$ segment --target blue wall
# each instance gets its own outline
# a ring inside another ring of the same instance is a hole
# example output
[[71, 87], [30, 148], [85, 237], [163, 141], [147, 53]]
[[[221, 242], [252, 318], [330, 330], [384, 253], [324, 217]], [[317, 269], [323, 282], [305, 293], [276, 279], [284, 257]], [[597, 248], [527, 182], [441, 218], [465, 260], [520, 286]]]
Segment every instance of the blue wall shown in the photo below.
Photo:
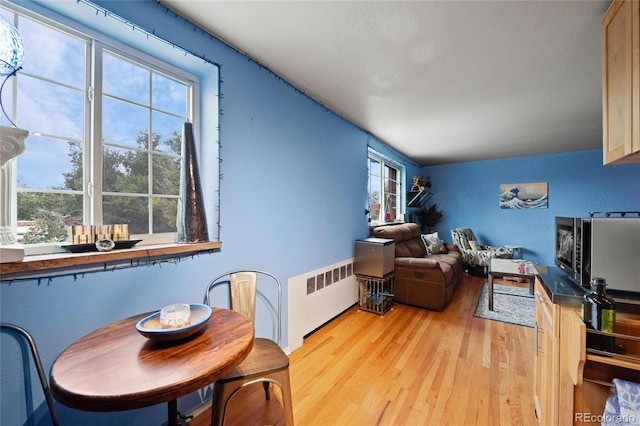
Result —
[[[220, 185], [220, 239], [224, 245], [219, 253], [200, 256], [180, 262], [120, 271], [1, 283], [0, 288], [0, 319], [27, 328], [38, 342], [45, 369], [49, 370], [56, 357], [73, 341], [101, 326], [128, 316], [158, 309], [170, 302], [201, 302], [205, 285], [216, 275], [231, 269], [247, 267], [267, 270], [277, 275], [285, 285], [285, 322], [287, 317], [286, 285], [288, 278], [353, 257], [353, 240], [367, 236], [368, 225], [364, 211], [367, 195], [367, 149], [369, 144], [380, 148], [384, 146], [368, 134], [315, 102], [261, 66], [175, 16], [153, 0], [139, 1], [99, 1], [103, 6], [189, 50], [196, 52], [220, 64], [223, 115], [220, 119], [220, 171], [223, 175]], [[0, 333], [2, 363], [0, 367], [0, 425], [48, 424], [46, 409], [35, 374], [29, 387], [23, 388], [23, 355], [12, 336]], [[77, 411], [58, 405], [63, 424], [103, 425], [124, 424], [161, 424], [166, 417], [166, 407], [161, 405], [123, 413], [92, 413]], [[68, 9], [88, 7], [73, 0], [64, 2], [18, 1], [23, 6], [55, 8], [58, 13], [73, 15]], [[202, 148], [201, 173], [210, 176], [218, 161], [209, 145]], [[219, 118], [207, 106], [207, 89], [213, 84], [203, 72], [203, 127]], [[184, 412], [194, 407], [196, 397], [179, 400], [179, 409]], [[100, 26], [101, 14], [90, 13], [92, 21], [83, 22], [88, 26]], [[408, 165], [408, 175], [419, 173], [418, 165]], [[204, 197], [216, 199], [215, 189], [209, 187]], [[287, 322], [283, 326], [283, 347], [287, 345]]]
[[[407, 164], [407, 179], [420, 172], [420, 168], [384, 147], [381, 142], [317, 104], [267, 70], [171, 14], [153, 0], [138, 1], [98, 1], [107, 8], [185, 48], [200, 53], [220, 64], [223, 114], [220, 120], [221, 193], [220, 236], [223, 246], [220, 252], [179, 262], [127, 270], [47, 279], [0, 283], [0, 320], [21, 325], [32, 333], [38, 342], [46, 371], [64, 348], [90, 331], [123, 317], [155, 309], [178, 300], [200, 301], [205, 284], [216, 274], [239, 267], [253, 267], [274, 272], [286, 284], [287, 278], [353, 257], [353, 241], [368, 234], [365, 214], [368, 145]], [[545, 263], [550, 263], [552, 217], [556, 215], [579, 215], [594, 209], [638, 209], [639, 165], [600, 167], [600, 151], [448, 165], [429, 168], [436, 202], [444, 209], [445, 219], [437, 227], [445, 237], [453, 226], [471, 226], [485, 242], [498, 244], [519, 243]], [[21, 355], [12, 337], [1, 333], [0, 342], [2, 361], [0, 368], [0, 425], [49, 424], [36, 376], [32, 376], [32, 386], [23, 387]], [[549, 181], [550, 206], [548, 210], [506, 211], [498, 209], [498, 185], [506, 182]], [[167, 415], [164, 405], [123, 413], [86, 413], [59, 406], [63, 424], [103, 425], [122, 424], [161, 424]], [[210, 152], [202, 161], [205, 175], [218, 160]], [[179, 401], [179, 409], [186, 412], [195, 405], [193, 397]], [[77, 2], [39, 2], [46, 6], [60, 8]], [[218, 120], [203, 104], [204, 120]], [[205, 80], [202, 103], [206, 103], [207, 75], [200, 75]], [[282, 325], [286, 346], [287, 323]], [[211, 187], [206, 196], [216, 198]], [[28, 6], [35, 2], [18, 2]]]
[[[588, 217], [590, 211], [640, 211], [640, 164], [602, 166], [602, 150], [590, 150], [577, 152], [453, 164], [424, 168], [423, 173], [426, 177], [428, 170], [432, 178], [434, 195], [431, 202], [436, 202], [444, 213], [443, 220], [436, 227], [443, 239], [451, 241], [450, 229], [458, 227], [471, 227], [481, 243], [497, 245], [522, 245], [523, 257], [547, 265], [553, 265], [554, 235], [554, 216], [571, 216]], [[548, 182], [549, 208], [512, 210], [499, 208], [499, 184]]]

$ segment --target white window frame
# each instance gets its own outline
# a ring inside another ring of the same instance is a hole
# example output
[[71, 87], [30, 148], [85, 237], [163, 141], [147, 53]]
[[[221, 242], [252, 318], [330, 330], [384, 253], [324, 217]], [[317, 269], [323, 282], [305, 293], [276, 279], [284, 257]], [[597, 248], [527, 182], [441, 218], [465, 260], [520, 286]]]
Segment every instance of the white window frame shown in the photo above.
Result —
[[[372, 205], [369, 205], [370, 195], [370, 187], [369, 183], [371, 178], [371, 172], [368, 167], [371, 159], [380, 162], [381, 166], [380, 186], [381, 190], [380, 198], [381, 204], [379, 216], [378, 220], [371, 219], [370, 225], [382, 225], [386, 223], [393, 223], [404, 222], [404, 218], [406, 211], [406, 196], [405, 192], [406, 172], [406, 166], [369, 147], [367, 161], [367, 208], [370, 213]], [[385, 220], [385, 210], [383, 200], [385, 199], [384, 170], [385, 166], [396, 169], [398, 173], [397, 186], [397, 202], [395, 215], [395, 219], [390, 221]]]
[[[199, 135], [200, 86], [198, 77], [186, 71], [100, 33], [82, 26], [77, 29], [8, 2], [1, 7], [89, 43], [88, 44], [85, 67], [87, 75], [85, 79], [85, 130], [83, 151], [84, 155], [83, 214], [85, 224], [102, 224], [102, 192], [101, 187], [102, 165], [101, 156], [102, 150], [100, 121], [102, 112], [100, 108], [102, 95], [99, 54], [104, 50], [133, 62], [152, 69], [157, 73], [179, 81], [189, 87], [187, 105], [187, 120], [193, 123], [194, 132]], [[174, 243], [176, 236], [176, 232], [131, 235], [131, 239], [143, 239], [148, 244]], [[57, 243], [24, 245], [26, 254], [31, 255], [62, 252]], [[17, 212], [17, 173], [13, 173], [13, 179], [12, 222], [12, 227], [16, 232]], [[12, 119], [15, 119], [17, 85], [13, 84], [14, 92], [5, 96], [13, 96], [14, 113]], [[98, 70], [91, 76], [91, 72], [98, 64]], [[70, 189], [68, 193], [76, 193]], [[16, 78], [24, 71], [21, 70]], [[89, 98], [94, 99], [90, 103]]]

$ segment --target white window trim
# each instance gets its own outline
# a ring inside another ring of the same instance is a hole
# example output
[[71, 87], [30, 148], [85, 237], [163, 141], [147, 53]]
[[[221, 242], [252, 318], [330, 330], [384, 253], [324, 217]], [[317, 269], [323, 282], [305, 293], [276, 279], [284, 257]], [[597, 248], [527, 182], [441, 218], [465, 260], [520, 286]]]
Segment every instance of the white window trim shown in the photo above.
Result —
[[[371, 221], [369, 225], [376, 226], [391, 223], [403, 223], [406, 212], [406, 192], [405, 188], [406, 184], [406, 166], [377, 151], [369, 146], [368, 151], [367, 164], [370, 157], [381, 162], [383, 166], [386, 164], [397, 169], [399, 171], [398, 186], [399, 184], [398, 193], [398, 210], [395, 221], [386, 221], [383, 219], [376, 221]], [[369, 195], [367, 192], [367, 209], [369, 208], [368, 201]], [[367, 182], [369, 179], [369, 170], [367, 173]]]
[[[191, 85], [190, 94], [191, 100], [188, 104], [187, 116], [191, 118], [195, 135], [200, 135], [200, 87], [199, 78], [195, 75], [176, 66], [155, 57], [79, 23], [70, 24], [66, 18], [57, 19], [56, 13], [51, 14], [56, 18], [41, 14], [9, 2], [3, 2], [3, 7], [16, 13], [21, 14], [49, 26], [72, 34], [83, 39], [91, 39], [106, 49], [147, 65], [169, 76], [182, 80], [188, 81]], [[67, 253], [60, 247], [60, 243], [47, 243], [43, 244], [35, 244], [23, 245], [26, 256], [56, 253]], [[162, 233], [131, 235], [131, 239], [143, 239], [145, 244], [159, 244], [174, 243], [176, 239], [176, 232]], [[17, 208], [15, 198], [18, 193], [14, 192], [12, 203], [12, 217], [17, 218]], [[88, 196], [86, 184], [83, 190], [86, 205]], [[17, 187], [17, 173], [14, 173], [14, 179], [13, 186]], [[86, 216], [94, 213], [85, 207]], [[87, 85], [93, 86], [93, 81], [87, 78]], [[97, 181], [90, 177], [91, 182], [95, 185]], [[87, 126], [87, 132], [91, 132], [91, 126]], [[12, 225], [16, 233], [15, 220]], [[86, 114], [91, 114], [91, 106]], [[90, 66], [94, 66], [92, 57]], [[89, 208], [93, 211], [93, 205]], [[93, 125], [95, 128], [96, 120]]]

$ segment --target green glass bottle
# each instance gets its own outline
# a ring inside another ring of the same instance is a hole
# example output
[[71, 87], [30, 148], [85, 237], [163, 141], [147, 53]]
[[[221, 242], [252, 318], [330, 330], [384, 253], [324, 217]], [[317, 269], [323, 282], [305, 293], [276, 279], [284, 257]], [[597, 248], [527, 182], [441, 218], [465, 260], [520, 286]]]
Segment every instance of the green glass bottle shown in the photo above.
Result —
[[[606, 292], [606, 286], [607, 284], [605, 279], [596, 277], [590, 281], [591, 291], [585, 294], [582, 306], [582, 316], [587, 328], [611, 333], [615, 333], [616, 313], [616, 307], [615, 302]], [[590, 333], [587, 333], [587, 347], [612, 352], [614, 352], [615, 344], [614, 337]]]

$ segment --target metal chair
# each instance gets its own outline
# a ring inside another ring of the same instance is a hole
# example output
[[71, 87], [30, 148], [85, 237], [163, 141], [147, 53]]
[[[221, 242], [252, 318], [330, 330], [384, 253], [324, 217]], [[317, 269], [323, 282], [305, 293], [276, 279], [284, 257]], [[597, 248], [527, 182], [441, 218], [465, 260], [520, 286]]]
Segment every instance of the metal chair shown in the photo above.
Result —
[[53, 425], [59, 426], [59, 421], [47, 378], [44, 371], [39, 353], [34, 339], [27, 331], [20, 327], [9, 323], [0, 323], [0, 329], [8, 329], [16, 332], [21, 335], [27, 342], [30, 348], [35, 365], [47, 404]]
[[245, 360], [237, 367], [214, 383], [212, 401], [212, 425], [219, 426], [223, 425], [229, 401], [242, 387], [262, 381], [266, 400], [270, 399], [269, 387], [271, 383], [278, 385], [282, 394], [285, 423], [288, 426], [293, 426], [293, 413], [290, 380], [289, 375], [289, 358], [279, 346], [281, 337], [281, 321], [282, 287], [280, 282], [274, 275], [267, 272], [252, 270], [238, 270], [223, 274], [212, 280], [208, 285], [205, 292], [204, 303], [210, 306], [210, 291], [218, 285], [227, 284], [230, 290], [231, 308], [249, 318], [255, 323], [256, 300], [258, 279], [262, 278], [260, 282], [267, 281], [277, 284], [277, 307], [273, 308], [277, 311], [276, 341], [264, 338], [256, 338], [251, 352]]

